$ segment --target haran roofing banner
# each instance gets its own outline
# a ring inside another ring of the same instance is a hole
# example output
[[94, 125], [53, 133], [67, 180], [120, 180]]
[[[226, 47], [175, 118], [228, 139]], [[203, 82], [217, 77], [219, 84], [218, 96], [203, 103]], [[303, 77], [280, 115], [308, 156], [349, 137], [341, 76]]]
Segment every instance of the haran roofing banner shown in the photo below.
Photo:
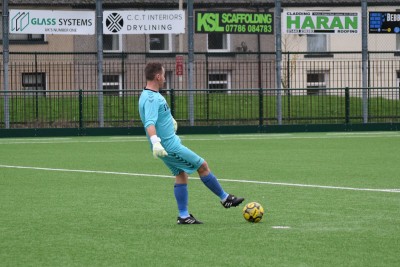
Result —
[[10, 10], [10, 21], [9, 23], [10, 27], [9, 32], [15, 34], [63, 34], [86, 35], [91, 35], [95, 34], [95, 11], [62, 11], [40, 10]]
[[143, 11], [134, 10], [130, 11], [103, 11], [103, 30], [104, 34], [179, 34], [185, 32], [185, 15], [183, 10], [153, 11]]
[[287, 11], [283, 13], [282, 20], [282, 32], [288, 34], [357, 34], [361, 33], [361, 14], [358, 12], [332, 12], [310, 11]]
[[399, 34], [400, 32], [400, 12], [369, 12], [369, 33], [390, 33]]
[[273, 34], [274, 27], [273, 22], [273, 13], [263, 12], [264, 13], [246, 12], [219, 12], [199, 11], [195, 13], [195, 33], [218, 33], [241, 34]]

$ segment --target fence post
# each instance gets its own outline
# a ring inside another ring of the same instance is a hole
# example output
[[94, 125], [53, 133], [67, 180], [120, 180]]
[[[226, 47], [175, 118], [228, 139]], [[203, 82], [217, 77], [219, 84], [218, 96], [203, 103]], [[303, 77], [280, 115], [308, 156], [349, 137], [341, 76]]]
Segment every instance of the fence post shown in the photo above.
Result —
[[264, 111], [263, 106], [264, 101], [263, 98], [263, 88], [259, 88], [259, 126], [262, 127], [263, 125], [263, 115]]
[[[276, 32], [275, 35], [275, 49], [276, 67], [275, 65], [276, 71], [275, 77], [276, 79], [276, 105], [277, 119], [278, 125], [282, 125], [282, 85], [281, 87], [282, 81], [282, 72], [281, 74], [282, 69], [281, 67], [282, 61], [282, 57], [281, 28], [281, 24], [276, 22], [275, 27]], [[281, 0], [275, 0], [275, 21], [281, 22]]]
[[98, 117], [99, 127], [104, 127], [104, 112], [103, 89], [103, 26], [102, 22], [103, 18], [103, 13], [102, 0], [96, 0], [96, 26], [97, 48], [97, 84], [98, 106]]
[[193, 12], [194, 6], [194, 0], [188, 0], [187, 3], [188, 28], [188, 90], [189, 88], [188, 95], [188, 109], [189, 125], [194, 127], [194, 85], [193, 87], [194, 79], [194, 25], [194, 10]]
[[81, 132], [83, 128], [83, 93], [82, 89], [79, 89], [79, 94], [78, 92], [79, 96], [79, 132]]
[[350, 100], [349, 87], [346, 87], [345, 90], [345, 123], [348, 124], [350, 123]]
[[287, 54], [287, 72], [286, 70], [287, 76], [287, 87], [286, 85], [287, 93], [287, 119], [290, 123], [291, 113], [291, 97], [290, 76], [291, 76], [290, 69], [290, 50]]
[[35, 50], [34, 54], [35, 66], [35, 112], [36, 122], [38, 125], [39, 117], [39, 103], [38, 90], [39, 90], [38, 85], [38, 62], [37, 53]]
[[2, 29], [3, 53], [3, 74], [4, 96], [4, 124], [6, 129], [10, 129], [10, 122], [9, 99], [9, 76], [8, 78], [9, 70], [9, 15], [8, 0], [4, 0], [2, 4]]

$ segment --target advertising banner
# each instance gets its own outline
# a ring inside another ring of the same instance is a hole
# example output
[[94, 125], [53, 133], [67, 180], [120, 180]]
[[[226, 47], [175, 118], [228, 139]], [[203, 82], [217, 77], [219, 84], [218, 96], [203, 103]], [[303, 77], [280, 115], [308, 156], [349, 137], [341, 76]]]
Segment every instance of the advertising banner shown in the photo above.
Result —
[[357, 34], [361, 33], [361, 16], [360, 12], [332, 12], [310, 11], [285, 11], [282, 16], [282, 33], [289, 34]]
[[10, 19], [9, 23], [10, 27], [9, 32], [15, 34], [63, 34], [86, 35], [91, 35], [95, 34], [95, 11], [62, 11], [40, 10], [10, 10]]
[[212, 33], [247, 34], [273, 34], [274, 30], [273, 17], [273, 13], [263, 12], [265, 13], [243, 12], [217, 12], [199, 11], [195, 13], [195, 33]]
[[400, 32], [400, 12], [369, 12], [369, 33], [384, 33], [399, 34]]
[[103, 33], [106, 34], [180, 34], [185, 32], [185, 14], [183, 10], [153, 11], [143, 11], [134, 10], [130, 11], [103, 11]]

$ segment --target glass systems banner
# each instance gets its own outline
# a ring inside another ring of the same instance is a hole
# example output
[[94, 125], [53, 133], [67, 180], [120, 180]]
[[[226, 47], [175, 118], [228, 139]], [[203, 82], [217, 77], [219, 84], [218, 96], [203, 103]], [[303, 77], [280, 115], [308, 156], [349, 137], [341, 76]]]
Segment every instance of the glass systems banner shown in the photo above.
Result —
[[179, 34], [185, 32], [185, 15], [183, 10], [155, 11], [143, 11], [134, 10], [130, 11], [103, 11], [103, 30], [104, 34]]
[[9, 23], [10, 27], [9, 32], [15, 34], [64, 34], [87, 35], [91, 35], [95, 34], [95, 11], [62, 11], [40, 10], [10, 10], [10, 19]]
[[218, 33], [241, 34], [258, 34], [262, 33], [267, 34], [273, 34], [274, 27], [273, 26], [273, 13], [265, 13], [243, 12], [217, 12], [199, 11], [195, 13], [195, 33]]
[[349, 12], [332, 12], [310, 11], [287, 11], [283, 13], [282, 20], [282, 32], [286, 34], [357, 34], [361, 33], [361, 14], [358, 12], [347, 13]]

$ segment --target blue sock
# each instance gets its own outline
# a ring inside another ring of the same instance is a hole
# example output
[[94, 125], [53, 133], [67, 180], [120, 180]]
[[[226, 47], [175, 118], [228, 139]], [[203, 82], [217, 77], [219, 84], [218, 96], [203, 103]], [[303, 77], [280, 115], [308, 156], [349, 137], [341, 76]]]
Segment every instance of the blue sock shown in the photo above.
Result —
[[200, 177], [201, 181], [216, 195], [222, 200], [224, 200], [228, 195], [222, 188], [222, 187], [215, 176], [214, 176], [212, 172], [208, 172], [210, 173], [206, 176]]
[[174, 187], [174, 194], [177, 202], [179, 213], [179, 217], [184, 218], [185, 218], [189, 217], [188, 206], [188, 191], [187, 184], [175, 184]]

